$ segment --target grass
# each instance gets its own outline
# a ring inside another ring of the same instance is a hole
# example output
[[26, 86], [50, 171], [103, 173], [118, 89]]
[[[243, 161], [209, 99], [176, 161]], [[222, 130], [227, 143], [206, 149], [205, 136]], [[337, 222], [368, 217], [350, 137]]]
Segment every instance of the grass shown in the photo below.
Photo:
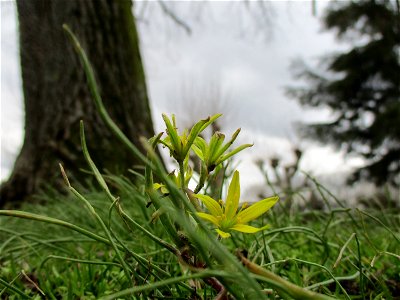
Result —
[[[180, 175], [179, 187], [164, 170], [154, 154], [153, 148], [160, 140], [161, 134], [152, 139], [152, 145], [144, 144], [148, 152], [148, 159], [131, 143], [110, 118], [103, 106], [90, 64], [83, 50], [68, 27], [64, 26], [82, 61], [93, 97], [101, 117], [119, 139], [146, 167], [145, 176], [136, 175], [131, 178], [101, 175], [87, 151], [83, 127], [81, 123], [81, 140], [83, 153], [97, 184], [85, 190], [73, 188], [61, 166], [69, 196], [51, 192], [44, 196], [45, 205], [24, 204], [23, 211], [0, 210], [0, 298], [5, 299], [206, 299], [369, 299], [394, 299], [399, 296], [400, 268], [399, 243], [400, 216], [398, 211], [383, 208], [367, 211], [347, 208], [314, 179], [315, 189], [326, 202], [327, 211], [305, 211], [292, 205], [291, 198], [296, 196], [296, 191], [281, 192], [281, 204], [260, 220], [258, 225], [271, 224], [272, 229], [254, 234], [231, 233], [233, 238], [222, 240], [195, 214], [202, 208], [196, 208], [184, 183], [188, 169], [184, 162], [193, 141], [210, 119], [203, 120], [193, 127], [188, 139], [177, 134], [175, 125], [167, 124], [170, 140], [164, 139], [178, 163]], [[153, 188], [152, 176], [153, 172], [170, 195], [162, 195]], [[217, 137], [205, 153], [217, 157], [221, 144]], [[215, 165], [201, 168], [201, 177], [208, 178]], [[339, 208], [335, 209], [331, 203], [336, 203]], [[98, 184], [102, 190], [95, 189]]]
[[[6, 216], [0, 216], [0, 299], [41, 298], [44, 294], [46, 299], [96, 299], [130, 289], [131, 293], [119, 296], [128, 299], [166, 298], [175, 299], [212, 299], [218, 292], [198, 278], [216, 275], [227, 280], [226, 284], [236, 290], [241, 281], [238, 274], [228, 274], [229, 265], [217, 264], [221, 269], [211, 268], [192, 273], [184, 266], [178, 257], [137, 228], [128, 228], [117, 213], [110, 209], [110, 202], [104, 193], [92, 188], [84, 192], [86, 198], [106, 226], [101, 225], [84, 203], [71, 196], [59, 195], [43, 196], [45, 205], [25, 204], [21, 210], [41, 215], [52, 217], [68, 222], [102, 237], [106, 237], [108, 231], [115, 243], [127, 248], [117, 249], [112, 245], [64, 227], [31, 220]], [[356, 209], [339, 209], [327, 211], [298, 211], [294, 209], [285, 213], [278, 207], [259, 222], [272, 224], [272, 229], [253, 235], [237, 233], [230, 239], [218, 242], [232, 254], [239, 248], [249, 260], [297, 285], [340, 299], [397, 299], [400, 295], [400, 271], [399, 242], [400, 216], [397, 210], [379, 210], [363, 211]], [[114, 192], [120, 196], [120, 203], [127, 214], [147, 230], [167, 243], [175, 244], [159, 222], [150, 223], [153, 207], [146, 208], [147, 199], [140, 184], [135, 186], [128, 178], [109, 176], [107, 180], [113, 185]], [[263, 277], [252, 275], [268, 299], [277, 299], [276, 288]], [[122, 257], [122, 262], [118, 257], [118, 252]]]

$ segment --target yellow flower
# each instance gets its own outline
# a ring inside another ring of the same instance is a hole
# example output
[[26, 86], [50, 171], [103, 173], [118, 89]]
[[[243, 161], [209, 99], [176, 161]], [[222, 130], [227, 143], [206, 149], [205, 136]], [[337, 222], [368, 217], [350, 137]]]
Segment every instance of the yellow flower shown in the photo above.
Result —
[[195, 124], [190, 131], [184, 130], [182, 134], [180, 135], [177, 130], [176, 125], [175, 115], [172, 115], [172, 123], [166, 114], [162, 114], [166, 127], [167, 136], [164, 140], [160, 140], [160, 143], [169, 148], [171, 156], [175, 158], [179, 162], [183, 162], [190, 150], [197, 136], [208, 126], [221, 116], [221, 114], [217, 114], [200, 121]]
[[245, 224], [257, 218], [269, 210], [279, 199], [277, 196], [264, 199], [246, 208], [244, 204], [238, 213], [238, 209], [240, 194], [239, 172], [235, 171], [233, 178], [229, 186], [225, 204], [219, 202], [206, 195], [196, 194], [194, 196], [203, 202], [210, 214], [201, 212], [196, 213], [198, 216], [212, 223], [217, 227], [216, 231], [221, 237], [226, 238], [231, 237], [230, 230], [238, 231], [246, 233], [255, 233], [268, 228], [269, 224], [260, 228], [255, 227]]
[[219, 132], [214, 133], [210, 140], [208, 145], [205, 140], [199, 136], [197, 136], [192, 146], [193, 150], [200, 159], [200, 160], [204, 162], [208, 172], [213, 171], [217, 166], [242, 150], [254, 146], [251, 144], [246, 144], [242, 145], [231, 151], [225, 154], [225, 153], [235, 141], [240, 131], [240, 128], [235, 131], [232, 137], [227, 143], [223, 144], [225, 137], [225, 135]]
[[[193, 175], [193, 171], [191, 167], [190, 167], [188, 163], [188, 159], [185, 159], [184, 164], [184, 168], [185, 172], [184, 177], [184, 186], [187, 187]], [[181, 187], [181, 177], [177, 174], [175, 170], [168, 174], [169, 178], [175, 183], [177, 187]], [[152, 187], [156, 190], [160, 190], [162, 194], [167, 195], [169, 195], [169, 192], [165, 184], [161, 183], [154, 183]]]

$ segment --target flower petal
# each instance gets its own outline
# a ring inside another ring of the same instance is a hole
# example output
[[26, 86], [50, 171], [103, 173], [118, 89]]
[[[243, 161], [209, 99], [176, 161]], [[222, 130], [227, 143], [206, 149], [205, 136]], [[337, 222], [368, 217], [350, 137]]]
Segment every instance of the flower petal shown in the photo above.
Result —
[[205, 213], [197, 212], [196, 214], [201, 218], [210, 222], [217, 226], [219, 226], [218, 221], [219, 220], [215, 217], [209, 214]]
[[216, 114], [208, 118], [209, 119], [207, 123], [205, 123], [201, 129], [201, 132], [212, 123], [221, 116], [223, 115], [221, 114]]
[[202, 152], [204, 154], [206, 153], [207, 145], [206, 141], [202, 138], [199, 136], [197, 137], [196, 138], [193, 144], [194, 145], [196, 145]]
[[210, 213], [214, 216], [221, 216], [223, 213], [222, 209], [220, 205], [217, 201], [210, 197], [206, 195], [196, 194], [194, 194], [195, 197], [199, 199], [203, 202]]
[[155, 183], [154, 182], [153, 187], [156, 190], [160, 190], [162, 194], [169, 194], [169, 192], [165, 185], [163, 184]]
[[263, 214], [271, 208], [279, 199], [279, 197], [275, 196], [276, 197], [272, 197], [264, 199], [252, 205], [246, 209], [242, 210], [237, 216], [238, 220], [238, 222], [242, 223], [246, 223], [257, 218], [258, 217]]
[[232, 235], [229, 233], [227, 233], [218, 229], [215, 229], [216, 232], [223, 238], [228, 238]]
[[165, 185], [157, 183], [154, 183], [153, 185], [153, 189], [157, 190], [164, 186], [165, 186]]
[[240, 195], [240, 191], [239, 172], [235, 171], [231, 182], [228, 189], [228, 192], [225, 205], [225, 214], [227, 217], [227, 219], [233, 219], [236, 213], [238, 207]]
[[199, 147], [194, 144], [192, 145], [192, 149], [195, 153], [200, 159], [200, 160], [204, 161], [205, 159], [203, 152]]
[[211, 117], [206, 118], [208, 119], [201, 120], [194, 125], [190, 131], [190, 132], [187, 138], [187, 143], [185, 146], [184, 152], [187, 153], [190, 149], [196, 138], [205, 128], [216, 120], [222, 114], [218, 114]]
[[216, 163], [221, 163], [226, 160], [228, 159], [239, 152], [249, 147], [251, 147], [254, 145], [252, 144], [245, 144], [238, 147], [225, 155], [224, 155], [220, 157], [219, 158]]
[[235, 224], [231, 229], [233, 230], [242, 232], [247, 233], [255, 233], [266, 229], [270, 227], [270, 225], [266, 225], [260, 228], [255, 227], [247, 225], [241, 224]]
[[218, 151], [221, 146], [222, 145], [225, 138], [225, 135], [219, 132], [215, 132], [213, 136], [211, 138], [209, 145], [209, 159], [208, 164], [214, 164], [218, 157]]
[[218, 153], [218, 157], [220, 157], [224, 152], [228, 150], [228, 149], [233, 143], [236, 139], [241, 130], [239, 127], [234, 133], [232, 136], [231, 140], [228, 141], [225, 145], [221, 147]]
[[[179, 137], [176, 129], [166, 114], [162, 114], [162, 117], [167, 128], [167, 133], [171, 140], [171, 143], [174, 149], [174, 150], [178, 151], [181, 150], [180, 147], [180, 139]], [[173, 123], [175, 123], [174, 121], [175, 117], [176, 116], [172, 115]]]
[[171, 144], [170, 139], [171, 138], [167, 137], [163, 140], [160, 140], [160, 142], [163, 146], [167, 147], [170, 151], [170, 153], [173, 153], [174, 149], [173, 145]]

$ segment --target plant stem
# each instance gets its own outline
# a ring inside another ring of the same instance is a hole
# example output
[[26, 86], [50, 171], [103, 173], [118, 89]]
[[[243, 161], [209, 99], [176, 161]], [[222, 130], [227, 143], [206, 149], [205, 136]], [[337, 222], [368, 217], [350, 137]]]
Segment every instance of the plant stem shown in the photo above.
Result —
[[265, 278], [274, 286], [279, 294], [283, 294], [288, 295], [294, 299], [303, 300], [333, 300], [334, 298], [324, 295], [310, 291], [287, 281], [279, 276], [263, 268], [247, 259], [239, 250], [237, 255], [243, 264], [250, 272]]
[[179, 163], [179, 170], [180, 182], [180, 186], [183, 191], [185, 190], [185, 177], [184, 162], [182, 161], [177, 162]]

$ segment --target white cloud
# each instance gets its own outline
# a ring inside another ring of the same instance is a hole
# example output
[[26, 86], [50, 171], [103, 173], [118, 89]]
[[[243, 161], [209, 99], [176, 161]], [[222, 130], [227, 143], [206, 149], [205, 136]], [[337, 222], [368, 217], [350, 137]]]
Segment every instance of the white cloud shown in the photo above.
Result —
[[19, 66], [17, 35], [17, 25], [16, 20], [15, 3], [10, 1], [0, 3], [1, 7], [1, 97], [1, 103], [0, 107], [1, 115], [1, 126], [0, 130], [1, 142], [1, 154], [0, 163], [1, 167], [0, 180], [7, 178], [13, 166], [16, 157], [22, 145], [23, 131], [23, 117], [24, 117]]
[[[162, 13], [157, 2], [146, 2], [147, 7], [140, 16], [147, 20], [139, 22], [141, 45], [147, 78], [153, 116], [157, 132], [163, 130], [161, 112], [177, 112], [179, 118], [185, 119], [184, 114], [197, 114], [202, 117], [213, 112], [214, 101], [205, 93], [204, 100], [198, 90], [218, 82], [226, 99], [220, 109], [227, 113], [222, 122], [224, 128], [231, 132], [238, 127], [244, 127], [240, 141], [256, 143], [254, 147], [241, 157], [243, 162], [239, 168], [244, 170], [248, 176], [242, 176], [243, 180], [251, 181], [260, 176], [252, 163], [254, 159], [250, 154], [267, 158], [273, 155], [282, 155], [283, 160], [291, 160], [291, 140], [296, 140], [292, 123], [296, 121], [320, 120], [329, 116], [328, 112], [305, 111], [293, 100], [288, 100], [284, 94], [283, 87], [294, 83], [288, 67], [292, 59], [298, 56], [310, 59], [338, 47], [331, 33], [319, 33], [321, 27], [319, 19], [311, 15], [311, 2], [265, 2], [266, 13], [262, 15], [256, 3], [252, 3], [250, 10], [246, 11], [241, 3], [208, 2], [202, 5], [198, 3], [168, 2], [191, 27], [194, 33], [189, 36]], [[23, 106], [19, 71], [16, 17], [14, 3], [9, 1], [7, 6], [2, 1], [2, 27], [1, 31], [2, 65], [1, 117], [2, 167], [1, 177], [4, 178], [19, 150], [23, 134]], [[348, 164], [343, 159], [343, 155], [330, 149], [312, 146], [304, 159], [304, 168], [318, 173], [332, 172]], [[182, 105], [182, 87], [194, 83], [194, 93], [201, 105]], [[327, 4], [318, 2], [319, 12]], [[138, 2], [136, 6], [138, 12], [142, 3]], [[268, 16], [264, 21], [261, 16]]]

